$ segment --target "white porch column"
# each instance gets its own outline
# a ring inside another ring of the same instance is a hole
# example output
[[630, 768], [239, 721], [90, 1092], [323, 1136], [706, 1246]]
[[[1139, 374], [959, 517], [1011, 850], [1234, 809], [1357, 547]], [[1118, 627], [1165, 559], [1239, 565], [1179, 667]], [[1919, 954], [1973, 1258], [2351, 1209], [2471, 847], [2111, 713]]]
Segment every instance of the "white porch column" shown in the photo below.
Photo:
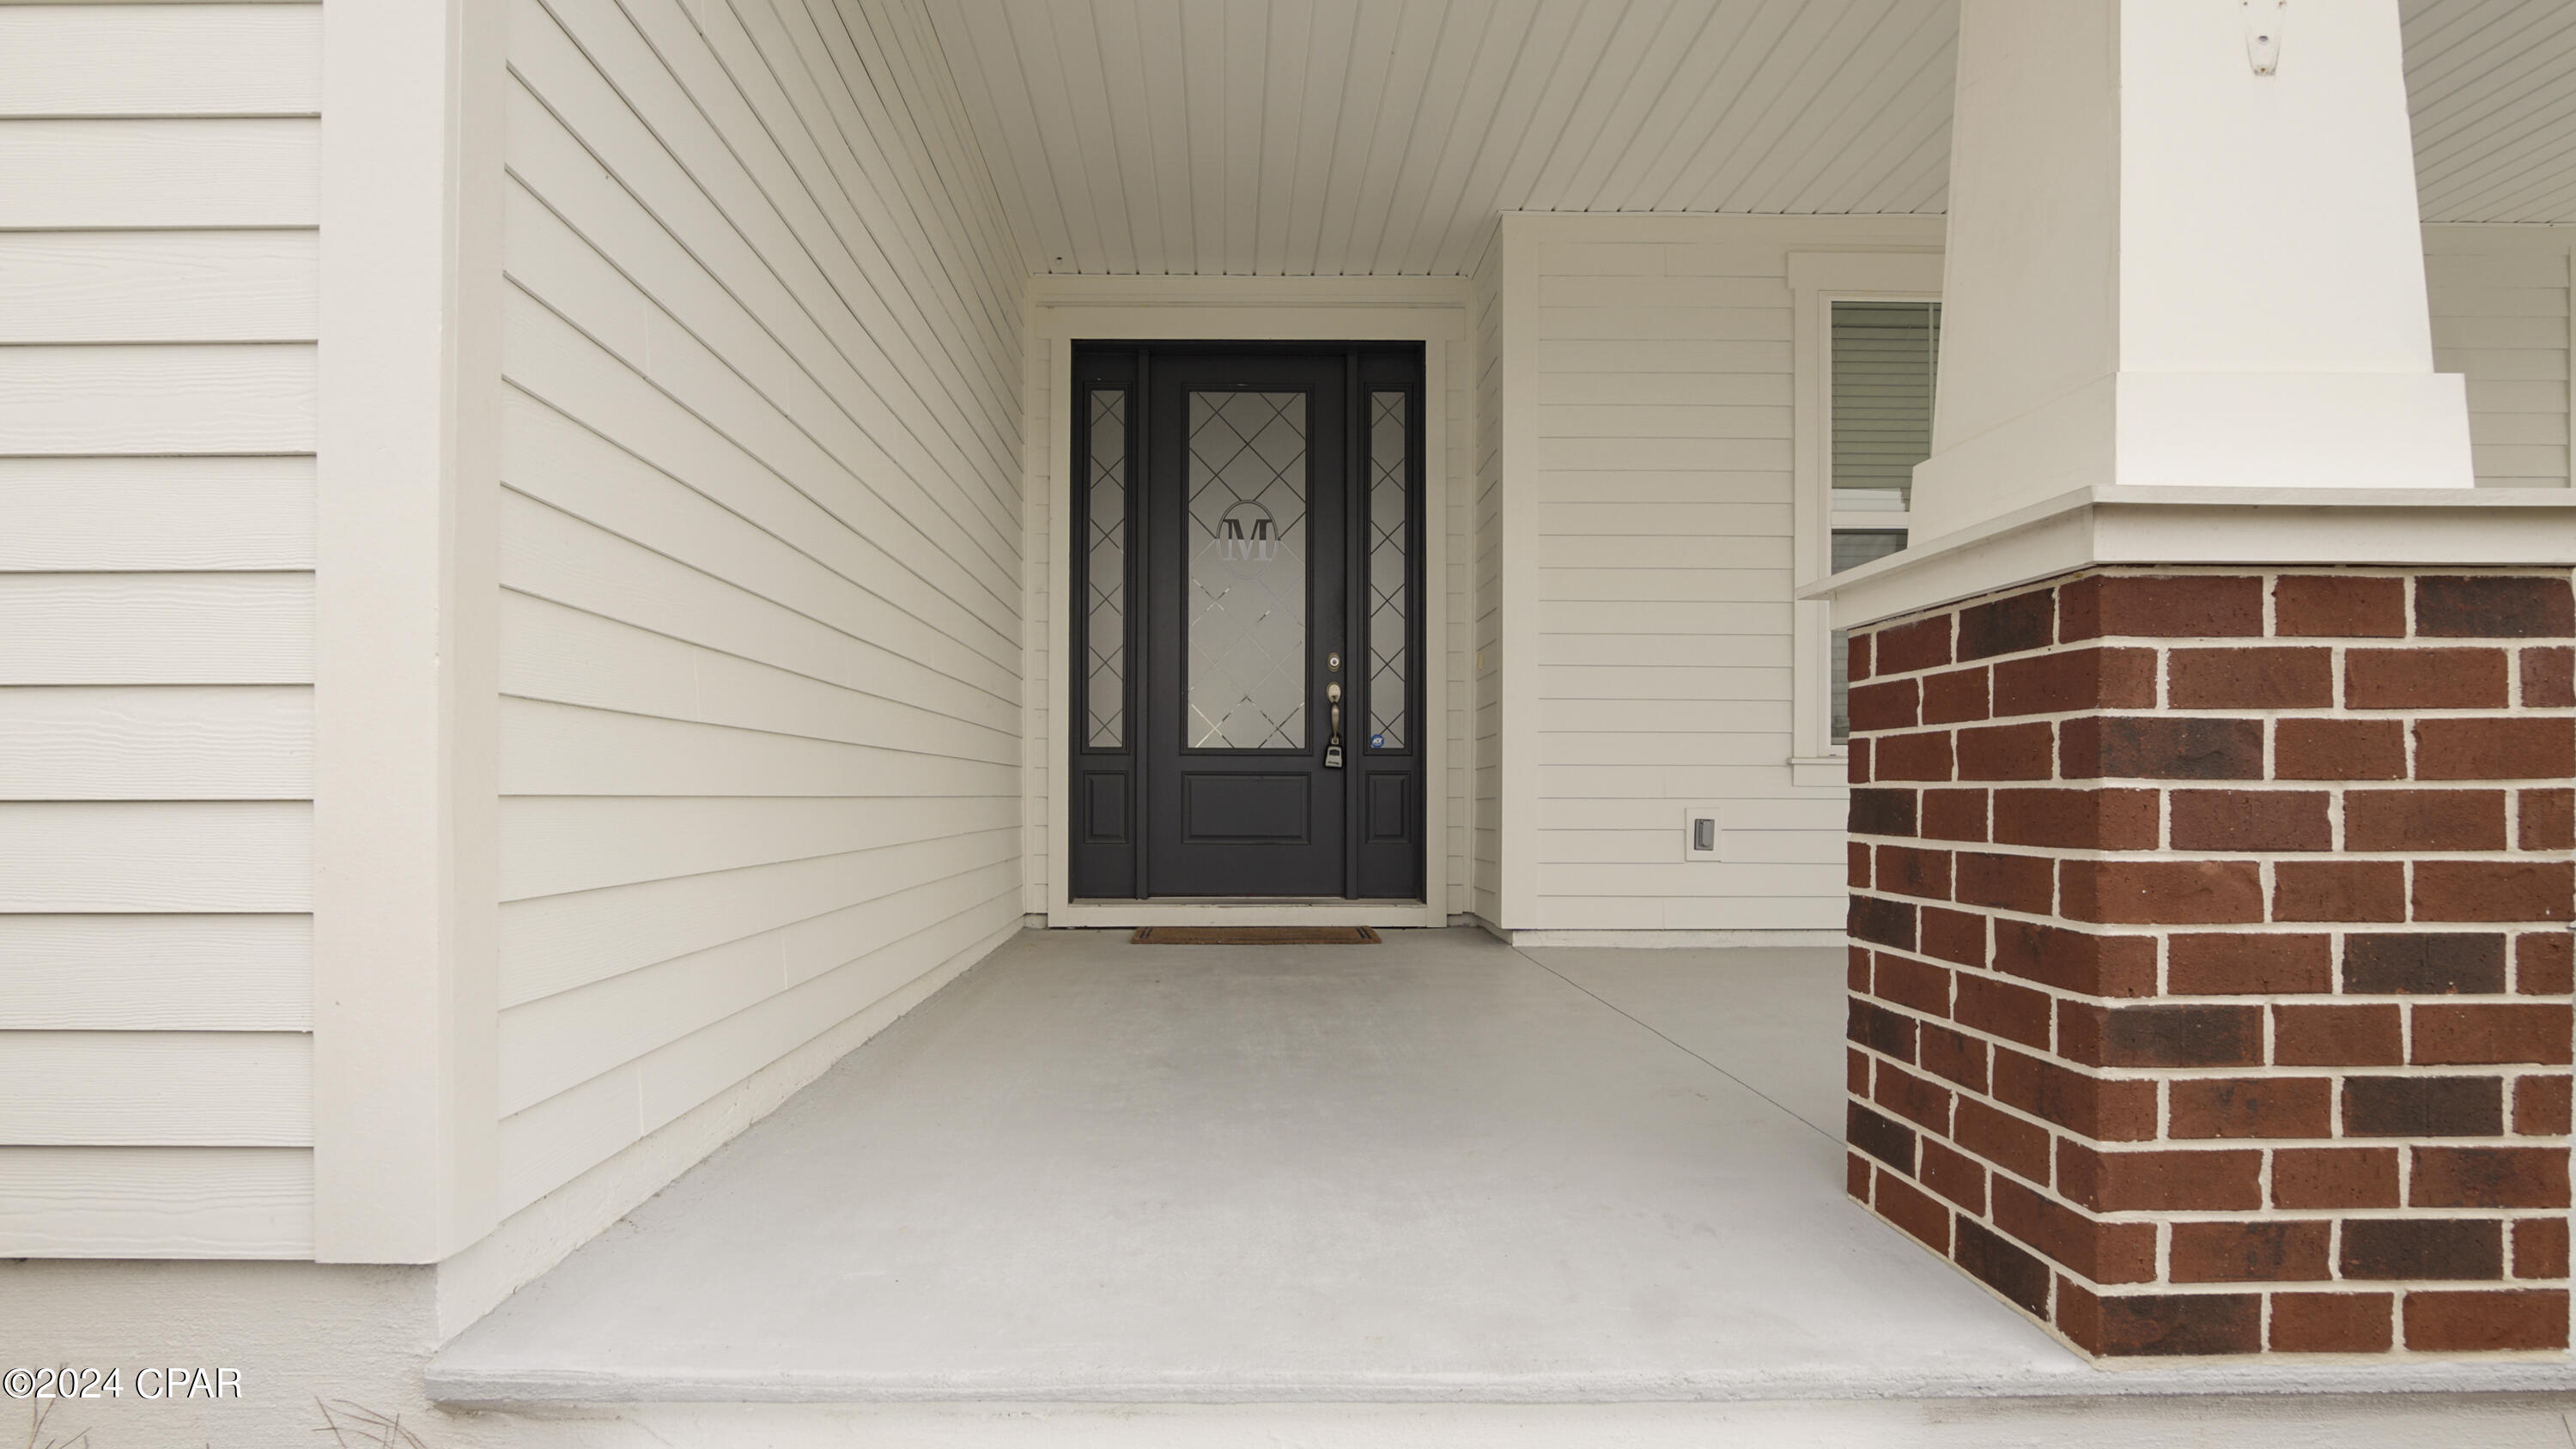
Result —
[[2073, 489], [2111, 484], [2406, 489], [2473, 487], [2463, 380], [2434, 373], [2396, 0], [2345, 0], [2295, 6], [2249, 0], [1963, 0], [1940, 384], [1932, 458], [1919, 467], [1914, 505], [1919, 543]]
[[[2083, 1351], [2104, 1357], [2558, 1350], [2569, 1342], [2566, 1116], [2519, 1110], [2568, 1092], [2576, 833], [2562, 806], [2575, 765], [2576, 491], [2474, 487], [2462, 379], [2434, 375], [2395, 0], [1964, 0], [1934, 454], [1916, 470], [1910, 547], [1806, 588], [1849, 630], [1849, 1185], [1852, 1195]], [[2445, 833], [2439, 814], [2483, 809], [2476, 829]], [[2468, 1187], [2441, 1176], [2455, 1162], [2491, 1175]], [[2438, 1263], [2415, 1245], [2466, 1245]], [[2321, 1177], [2366, 1162], [2380, 1177]]]

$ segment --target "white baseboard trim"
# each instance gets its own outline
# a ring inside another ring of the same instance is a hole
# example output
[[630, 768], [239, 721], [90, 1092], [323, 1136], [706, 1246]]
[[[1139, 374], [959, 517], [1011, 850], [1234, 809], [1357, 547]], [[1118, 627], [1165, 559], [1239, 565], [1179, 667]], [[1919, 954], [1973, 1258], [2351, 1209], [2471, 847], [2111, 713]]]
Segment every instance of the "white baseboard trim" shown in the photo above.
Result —
[[1021, 932], [1022, 920], [1015, 921], [667, 1124], [512, 1215], [482, 1239], [436, 1266], [436, 1340], [442, 1344], [655, 1194], [821, 1075], [824, 1071]]
[[1494, 931], [1513, 946], [1525, 948], [1652, 948], [1841, 947], [1846, 940], [1842, 930], [1542, 929]]

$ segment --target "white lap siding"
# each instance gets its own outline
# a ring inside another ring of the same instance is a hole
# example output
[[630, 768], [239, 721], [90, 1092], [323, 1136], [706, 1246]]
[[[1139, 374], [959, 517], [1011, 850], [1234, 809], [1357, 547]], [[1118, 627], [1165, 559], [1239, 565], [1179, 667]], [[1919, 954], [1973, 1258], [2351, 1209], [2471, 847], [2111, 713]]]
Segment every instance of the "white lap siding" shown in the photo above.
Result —
[[311, 1252], [310, 983], [311, 599], [320, 7], [309, 3], [0, 5], [0, 773], [0, 1256], [303, 1257]]
[[1021, 917], [1021, 277], [919, 6], [895, 1], [514, 0], [510, 22], [503, 455], [501, 1208], [513, 1212], [910, 983], [983, 951]]
[[[1505, 816], [1526, 812], [1510, 843], [1529, 854], [1529, 897], [1508, 907], [1515, 928], [1582, 930], [1835, 930], [1842, 920], [1842, 791], [1792, 781], [1792, 349], [1787, 257], [1792, 250], [1919, 241], [1919, 231], [1846, 225], [1843, 219], [1543, 217], [1507, 231], [1506, 288], [1534, 334], [1507, 339], [1526, 352], [1513, 372], [1510, 508], [1535, 511], [1531, 559], [1511, 563], [1529, 616], [1508, 621], [1515, 635], [1528, 630], [1532, 678], [1507, 681], [1509, 708], [1528, 712], [1531, 762], [1512, 768]], [[1725, 859], [1685, 861], [1683, 810], [1694, 803], [1719, 806]]]
[[2576, 227], [2514, 226], [2427, 226], [2427, 276], [2437, 368], [2466, 375], [2475, 471], [2481, 487], [2565, 487], [2569, 482], [2571, 248], [2576, 248]]

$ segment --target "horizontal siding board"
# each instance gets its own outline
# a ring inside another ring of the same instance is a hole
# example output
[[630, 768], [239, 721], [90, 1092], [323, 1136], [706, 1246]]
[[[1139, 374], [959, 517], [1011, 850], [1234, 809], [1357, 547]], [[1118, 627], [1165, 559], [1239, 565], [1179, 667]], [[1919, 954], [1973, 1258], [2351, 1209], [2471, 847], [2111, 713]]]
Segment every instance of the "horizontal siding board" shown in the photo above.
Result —
[[[314, 340], [318, 335], [318, 232], [314, 231], [38, 232], [0, 233], [0, 343], [159, 343]], [[136, 7], [178, 11], [187, 6]], [[0, 21], [14, 12], [0, 6]]]
[[845, 526], [797, 511], [763, 520], [737, 513], [527, 399], [513, 399], [505, 435], [504, 480], [518, 491], [644, 547], [874, 642], [916, 667], [975, 682], [997, 697], [1015, 697], [1017, 641], [949, 604], [930, 604], [924, 590], [894, 584], [904, 574], [873, 546], [841, 547]]
[[1738, 601], [1776, 601], [1785, 595], [1791, 582], [1786, 570], [1751, 568], [1664, 569], [1572, 568], [1544, 568], [1537, 570], [1538, 599], [1542, 601], [1624, 601], [1644, 603]]
[[2568, 339], [2563, 306], [2553, 315], [2434, 315], [2432, 330], [2436, 348], [2489, 349], [2522, 348], [2565, 349]]
[[0, 915], [0, 1031], [71, 1030], [104, 1031], [174, 1030], [291, 1032], [311, 1029], [311, 918], [301, 915]]
[[309, 912], [312, 874], [310, 805], [298, 803], [198, 802], [98, 803], [0, 803], [0, 912], [55, 913], [138, 912]]
[[2567, 275], [2563, 264], [2556, 264], [2556, 285], [2543, 287], [2504, 285], [2489, 277], [2474, 285], [2432, 285], [2427, 290], [2432, 315], [2438, 318], [2489, 317], [2564, 317], [2568, 315]]
[[2438, 345], [2435, 351], [2435, 370], [2462, 373], [2473, 379], [2493, 381], [2566, 381], [2569, 377], [2569, 353], [2565, 346], [2541, 348], [2475, 348]]
[[502, 692], [522, 698], [913, 752], [1015, 760], [1019, 741], [1005, 725], [958, 719], [897, 698], [824, 680], [656, 633], [610, 618], [511, 591], [502, 596]]
[[1565, 664], [1552, 667], [1539, 683], [1539, 699], [1661, 701], [1789, 699], [1793, 685], [1788, 669], [1781, 667], [1731, 666], [1686, 667], [1664, 664]]
[[2535, 290], [2565, 293], [2571, 281], [2564, 251], [2457, 251], [2448, 249], [2453, 243], [2439, 230], [2427, 236], [2426, 271], [2429, 291], [2440, 311], [2459, 310], [2443, 304], [2452, 296], [2490, 291], [2516, 293]]
[[1768, 535], [1785, 539], [1791, 535], [1792, 513], [1785, 499], [1777, 504], [1584, 504], [1540, 502], [1533, 505], [1541, 515], [1541, 525], [1554, 539], [1582, 535], [1674, 538], [1679, 537], [1737, 538]]
[[506, 797], [501, 803], [501, 881], [505, 901], [860, 851], [963, 832], [989, 816], [971, 799]]
[[[1531, 504], [1644, 504], [1660, 507], [1709, 504], [1790, 504], [1794, 490], [1792, 475], [1786, 470], [1654, 469], [1638, 468], [1604, 472], [1576, 469], [1534, 469], [1527, 497]], [[1542, 547], [1555, 545], [1557, 539], [1542, 540]]]
[[2568, 474], [2568, 449], [2563, 445], [2472, 444], [2474, 472], [2482, 479], [2503, 478], [2564, 481]]
[[302, 1032], [46, 1032], [15, 1033], [0, 1042], [0, 1146], [309, 1146], [311, 1142], [311, 1037]]
[[[809, 437], [927, 542], [977, 569], [990, 568], [996, 543], [988, 520], [933, 506], [933, 487], [952, 478], [963, 460], [932, 456], [876, 399], [865, 377], [800, 306], [781, 296], [762, 312], [753, 311], [624, 187], [607, 185], [578, 139], [561, 131], [558, 116], [529, 100], [516, 110], [533, 134], [517, 145], [515, 166], [524, 181], [550, 188], [543, 198], [523, 186], [511, 189], [509, 268], [513, 280], [625, 361], [713, 419], [753, 398]], [[722, 380], [715, 373], [678, 366], [689, 359], [721, 366], [749, 391], [704, 391]], [[741, 425], [726, 430], [755, 448], [759, 437]]]
[[[862, 579], [916, 613], [934, 619], [955, 611], [983, 619], [993, 596], [987, 584], [924, 543], [908, 540], [891, 512], [836, 468], [773, 469], [705, 419], [672, 404], [652, 384], [524, 295], [515, 293], [503, 313], [511, 336], [505, 347], [506, 368], [515, 387], [649, 467], [686, 484], [711, 502], [797, 544], [850, 579]], [[555, 427], [551, 436], [514, 401], [505, 399], [504, 477], [535, 497], [567, 498], [553, 455], [540, 449], [602, 452]]]
[[0, 1147], [0, 1256], [99, 1258], [310, 1259], [313, 1252], [313, 1154], [302, 1148], [212, 1148]]
[[499, 1120], [495, 1146], [498, 1210], [507, 1217], [642, 1138], [637, 1068], [630, 1065]]
[[1785, 694], [1769, 699], [1718, 701], [1693, 700], [1585, 699], [1547, 699], [1534, 702], [1531, 707], [1539, 728], [1545, 732], [1576, 732], [1604, 735], [1669, 734], [1768, 734], [1786, 737], [1791, 727], [1789, 700]]
[[[1797, 930], [1839, 934], [1845, 921], [1845, 896], [1770, 896], [1754, 890], [1698, 894], [1650, 895], [1543, 894], [1536, 899], [1533, 912], [1555, 929], [1611, 930]], [[1763, 869], [1813, 875], [1815, 867], [1776, 866]], [[1618, 871], [1629, 867], [1591, 867], [1583, 869]], [[1699, 863], [1700, 870], [1724, 869]]]
[[315, 460], [307, 456], [0, 459], [0, 540], [0, 572], [110, 572], [309, 569], [312, 565]]
[[309, 115], [318, 113], [321, 72], [321, 6], [302, 3], [196, 4], [77, 4], [0, 5], [0, 117]]
[[[1684, 845], [1677, 823], [1640, 829], [1542, 829], [1537, 832], [1537, 859], [1541, 865], [1664, 865], [1678, 858]], [[1842, 830], [1758, 830], [1721, 826], [1719, 861], [1692, 863], [1707, 866], [1745, 865], [1838, 866], [1844, 863], [1846, 836]]]
[[[1543, 831], [1653, 831], [1666, 833], [1668, 844], [1680, 821], [1680, 801], [1607, 797], [1549, 797], [1536, 802], [1538, 828]], [[1798, 799], [1745, 798], [1726, 801], [1720, 808], [1721, 828], [1746, 833], [1827, 833], [1837, 840], [1837, 863], [1848, 807], [1843, 797], [1810, 793]]]
[[0, 455], [267, 454], [311, 452], [314, 446], [317, 354], [311, 344], [209, 344], [190, 346], [0, 346]]
[[1693, 346], [1739, 342], [1777, 342], [1785, 345], [1791, 337], [1791, 312], [1785, 304], [1773, 307], [1708, 307], [1540, 308], [1536, 320], [1538, 338], [1548, 342], [1585, 341], [1681, 341]]
[[1555, 439], [1681, 439], [1735, 442], [1762, 439], [1786, 440], [1792, 438], [1792, 413], [1785, 400], [1776, 406], [1702, 404], [1654, 404], [1633, 400], [1613, 405], [1546, 404], [1533, 409], [1539, 436]]
[[[1008, 801], [987, 801], [959, 821], [961, 833], [903, 840], [861, 850], [506, 902], [499, 923], [501, 999], [505, 1006], [521, 1004], [732, 941], [831, 920], [846, 912], [870, 910], [895, 893], [1007, 862], [1018, 844], [1011, 833], [1017, 814]], [[799, 955], [791, 940], [787, 967], [790, 980], [811, 974], [815, 964]]]
[[634, 1062], [504, 1118], [499, 1131], [504, 1210], [543, 1195], [656, 1128], [741, 1081], [839, 1022], [924, 976], [1005, 928], [1018, 910], [1015, 890], [973, 910], [878, 945], [866, 954], [758, 1004], [712, 1022]]
[[310, 573], [170, 573], [0, 574], [0, 684], [233, 684], [310, 683], [312, 575]]
[[319, 123], [315, 119], [0, 120], [0, 230], [172, 227], [309, 227], [318, 223]]
[[0, 736], [10, 743], [0, 754], [0, 800], [271, 800], [309, 798], [311, 793], [312, 691], [300, 686], [97, 687], [0, 688]]
[[[1007, 350], [1001, 350], [1007, 323], [992, 294], [955, 286], [927, 220], [950, 209], [907, 204], [882, 178], [911, 164], [905, 153], [922, 135], [896, 121], [919, 113], [880, 101], [884, 87], [920, 79], [898, 42], [887, 46], [880, 66], [829, 77], [845, 116], [863, 101], [878, 109], [877, 122], [843, 121], [816, 92], [806, 72], [817, 48], [787, 40], [770, 14], [732, 9], [698, 13], [676, 0], [651, 0], [623, 8], [639, 32], [630, 39], [605, 0], [555, 0], [607, 76], [654, 116], [673, 154], [757, 241], [773, 234], [809, 254], [816, 278], [830, 278], [838, 298], [809, 309], [826, 318], [845, 307], [866, 324], [869, 343], [896, 365], [896, 374], [870, 376], [870, 391], [891, 403], [911, 401], [960, 421], [981, 413], [998, 419], [1008, 394]], [[682, 87], [697, 99], [706, 119], [661, 104]], [[978, 461], [989, 468], [1008, 455], [998, 448]], [[658, 52], [659, 65], [643, 61], [644, 44]], [[941, 429], [926, 413], [924, 436]]]
[[1016, 890], [1009, 890], [976, 905], [888, 939], [837, 968], [800, 983], [754, 1007], [713, 1023], [641, 1059], [640, 1091], [642, 1123], [651, 1131], [852, 1015], [952, 960], [959, 954], [1010, 929], [1020, 913]]
[[855, 690], [910, 700], [927, 710], [963, 721], [999, 727], [1016, 715], [1016, 689], [1005, 695], [912, 660], [859, 632], [782, 604], [757, 592], [758, 579], [739, 584], [645, 548], [516, 494], [504, 494], [501, 581], [510, 590], [629, 623], [692, 644]]
[[1786, 377], [1791, 374], [1791, 345], [1784, 330], [1778, 340], [1710, 340], [1697, 338], [1613, 337], [1571, 339], [1546, 335], [1520, 344], [1529, 348], [1528, 358], [1540, 375], [1583, 373], [1608, 374], [1696, 374], [1755, 373]]
[[685, 1037], [701, 1026], [767, 1000], [793, 985], [836, 971], [877, 943], [971, 911], [1018, 887], [1008, 861], [989, 861], [980, 867], [939, 877], [757, 936], [747, 937], [505, 1010], [499, 1023], [500, 1109], [511, 1113]]
[[[1009, 456], [989, 451], [981, 460], [954, 456], [943, 467], [921, 441], [938, 430], [920, 413], [919, 432], [886, 401], [916, 390], [902, 364], [921, 377], [955, 376], [955, 364], [905, 333], [901, 313], [919, 304], [887, 274], [869, 270], [844, 249], [867, 235], [864, 224], [837, 228], [810, 209], [832, 186], [788, 183], [774, 147], [795, 138], [735, 111], [731, 136], [719, 133], [699, 107], [727, 111], [741, 104], [727, 90], [721, 74], [690, 104], [664, 66], [668, 59], [688, 68], [702, 46], [694, 32], [680, 37], [682, 49], [655, 57], [623, 14], [601, 0], [556, 0], [580, 26], [583, 55], [532, 2], [520, 5], [512, 44], [517, 70], [551, 110], [651, 205], [690, 192], [704, 192], [696, 207], [712, 206], [759, 260], [726, 269], [745, 286], [778, 278], [810, 323], [837, 331], [840, 345], [857, 355], [885, 352], [898, 366], [848, 378], [831, 400], [808, 380], [818, 434], [803, 441], [743, 410], [738, 396], [709, 416], [792, 471], [801, 455], [837, 455], [836, 466], [859, 469], [933, 545], [957, 560], [994, 571], [990, 598], [1006, 606], [1010, 591], [997, 582], [1015, 564], [1017, 539], [1000, 508], [984, 513], [973, 500], [986, 486], [974, 473]], [[690, 19], [675, 5], [638, 7], [645, 18], [666, 17], [668, 31], [687, 31]], [[1007, 391], [975, 400], [1010, 409]], [[792, 326], [781, 308], [770, 310], [772, 328]], [[843, 404], [863, 410], [865, 422], [837, 413]], [[632, 105], [654, 118], [650, 132], [638, 123]]]
[[500, 714], [500, 779], [504, 795], [559, 795], [891, 798], [901, 796], [964, 797], [1016, 795], [1019, 783], [1016, 758], [976, 758], [949, 751], [905, 751], [794, 735], [521, 700], [504, 700]]

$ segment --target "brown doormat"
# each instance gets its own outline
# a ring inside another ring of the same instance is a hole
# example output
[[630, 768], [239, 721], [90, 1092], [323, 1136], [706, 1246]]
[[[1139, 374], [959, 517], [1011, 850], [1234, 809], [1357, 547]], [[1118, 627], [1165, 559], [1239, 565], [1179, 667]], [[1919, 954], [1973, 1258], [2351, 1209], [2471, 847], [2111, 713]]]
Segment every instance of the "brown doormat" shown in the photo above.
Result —
[[1372, 927], [1285, 926], [1167, 926], [1138, 928], [1131, 937], [1131, 944], [1208, 945], [1352, 945], [1381, 943], [1381, 937]]

